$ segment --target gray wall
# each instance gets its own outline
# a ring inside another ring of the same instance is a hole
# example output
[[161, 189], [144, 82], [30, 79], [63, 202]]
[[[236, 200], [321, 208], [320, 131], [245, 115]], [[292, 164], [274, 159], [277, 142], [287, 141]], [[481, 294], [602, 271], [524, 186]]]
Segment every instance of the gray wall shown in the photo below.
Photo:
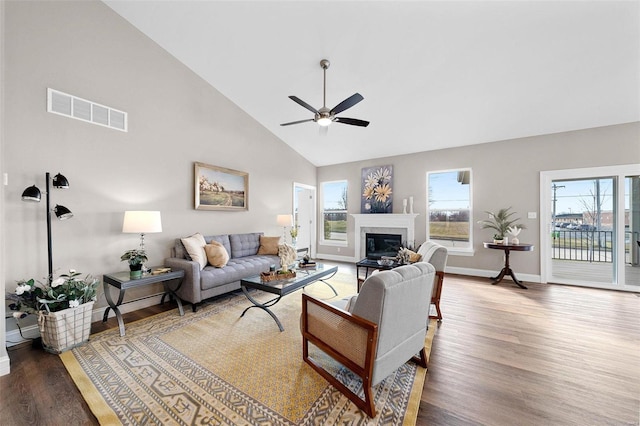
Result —
[[[128, 269], [119, 258], [124, 251], [139, 246], [139, 235], [121, 233], [124, 210], [161, 210], [164, 232], [146, 236], [150, 264], [161, 264], [168, 255], [174, 239], [199, 231], [206, 234], [264, 231], [271, 235], [281, 235], [282, 229], [276, 223], [276, 214], [291, 212], [293, 181], [315, 186], [316, 168], [101, 2], [6, 2], [4, 102], [5, 106], [4, 172], [8, 172], [9, 182], [4, 195], [7, 249], [4, 273], [7, 290], [12, 291], [16, 280], [33, 277], [41, 280], [47, 273], [45, 205], [22, 202], [19, 196], [26, 187], [35, 184], [44, 192], [44, 172], [63, 173], [71, 181], [69, 190], [52, 189], [52, 204], [61, 204], [72, 210], [75, 216], [69, 220], [52, 222], [54, 267], [61, 273], [71, 268], [100, 277], [104, 273]], [[195, 161], [249, 172], [249, 212], [206, 211], [194, 210], [194, 165]], [[52, 88], [128, 112], [130, 132], [124, 133], [46, 112], [46, 87]], [[158, 291], [144, 288], [141, 293]], [[102, 294], [98, 304], [105, 306]]]
[[[361, 168], [391, 164], [394, 170], [394, 213], [402, 213], [402, 199], [414, 196], [414, 212], [420, 214], [416, 219], [416, 245], [426, 239], [426, 172], [466, 168], [472, 169], [474, 256], [449, 256], [448, 266], [476, 270], [499, 270], [502, 265], [502, 256], [492, 250], [484, 250], [481, 242], [490, 240], [493, 234], [490, 230], [482, 230], [476, 221], [487, 218], [485, 211], [494, 211], [500, 208], [512, 206], [527, 227], [519, 236], [521, 242], [532, 243], [538, 247], [540, 230], [537, 220], [527, 219], [527, 212], [540, 212], [539, 172], [544, 171], [640, 163], [640, 122], [627, 124], [547, 135], [406, 155], [320, 167], [317, 174], [319, 187], [321, 182], [345, 179], [349, 181], [348, 200], [348, 213], [360, 213]], [[318, 246], [318, 257], [354, 257], [354, 227], [353, 218], [348, 218], [348, 247], [339, 249], [329, 246]], [[511, 260], [515, 270], [527, 274], [540, 275], [540, 258], [536, 255], [514, 256]], [[402, 144], [400, 132], [399, 139], [393, 143]]]

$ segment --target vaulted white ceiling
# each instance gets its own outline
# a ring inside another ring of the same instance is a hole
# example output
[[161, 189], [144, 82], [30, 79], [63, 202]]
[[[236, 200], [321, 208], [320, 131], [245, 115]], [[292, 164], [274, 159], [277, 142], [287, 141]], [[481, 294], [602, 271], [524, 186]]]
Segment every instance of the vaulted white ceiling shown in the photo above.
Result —
[[[640, 1], [353, 1], [133, 1], [105, 0], [106, 4], [147, 35], [299, 153], [317, 166], [631, 122], [640, 120]], [[327, 74], [327, 106], [331, 108], [357, 91], [365, 100], [339, 115], [371, 121], [367, 128], [332, 123], [326, 136], [320, 136], [316, 122], [283, 127], [279, 123], [312, 118], [313, 114], [287, 98], [293, 94], [317, 108], [322, 107], [322, 70], [319, 63], [324, 57], [332, 62]]]

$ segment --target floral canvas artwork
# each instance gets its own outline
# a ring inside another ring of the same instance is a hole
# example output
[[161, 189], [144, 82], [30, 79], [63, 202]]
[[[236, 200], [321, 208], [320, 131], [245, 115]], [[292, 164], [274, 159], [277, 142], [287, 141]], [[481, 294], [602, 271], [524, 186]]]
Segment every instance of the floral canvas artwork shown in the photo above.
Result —
[[361, 206], [361, 213], [391, 213], [392, 209], [393, 193], [392, 189], [393, 183], [393, 166], [387, 165], [367, 168], [362, 168], [362, 183]]

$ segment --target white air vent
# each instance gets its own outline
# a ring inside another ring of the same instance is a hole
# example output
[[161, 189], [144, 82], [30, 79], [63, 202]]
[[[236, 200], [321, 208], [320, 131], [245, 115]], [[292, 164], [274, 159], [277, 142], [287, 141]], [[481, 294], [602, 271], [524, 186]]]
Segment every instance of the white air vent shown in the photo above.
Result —
[[53, 113], [122, 131], [127, 132], [128, 126], [127, 113], [71, 95], [49, 88], [47, 90], [47, 111]]

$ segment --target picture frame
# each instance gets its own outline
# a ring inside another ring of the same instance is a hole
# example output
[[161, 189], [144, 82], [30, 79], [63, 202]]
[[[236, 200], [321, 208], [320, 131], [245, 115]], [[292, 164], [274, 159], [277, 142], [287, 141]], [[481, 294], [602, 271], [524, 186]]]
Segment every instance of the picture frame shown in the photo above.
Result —
[[248, 211], [248, 204], [249, 174], [245, 172], [235, 170], [203, 163], [194, 162], [194, 186], [195, 210], [213, 210], [244, 211]]
[[361, 214], [392, 213], [393, 209], [393, 165], [384, 165], [382, 166], [366, 167], [361, 169]]

